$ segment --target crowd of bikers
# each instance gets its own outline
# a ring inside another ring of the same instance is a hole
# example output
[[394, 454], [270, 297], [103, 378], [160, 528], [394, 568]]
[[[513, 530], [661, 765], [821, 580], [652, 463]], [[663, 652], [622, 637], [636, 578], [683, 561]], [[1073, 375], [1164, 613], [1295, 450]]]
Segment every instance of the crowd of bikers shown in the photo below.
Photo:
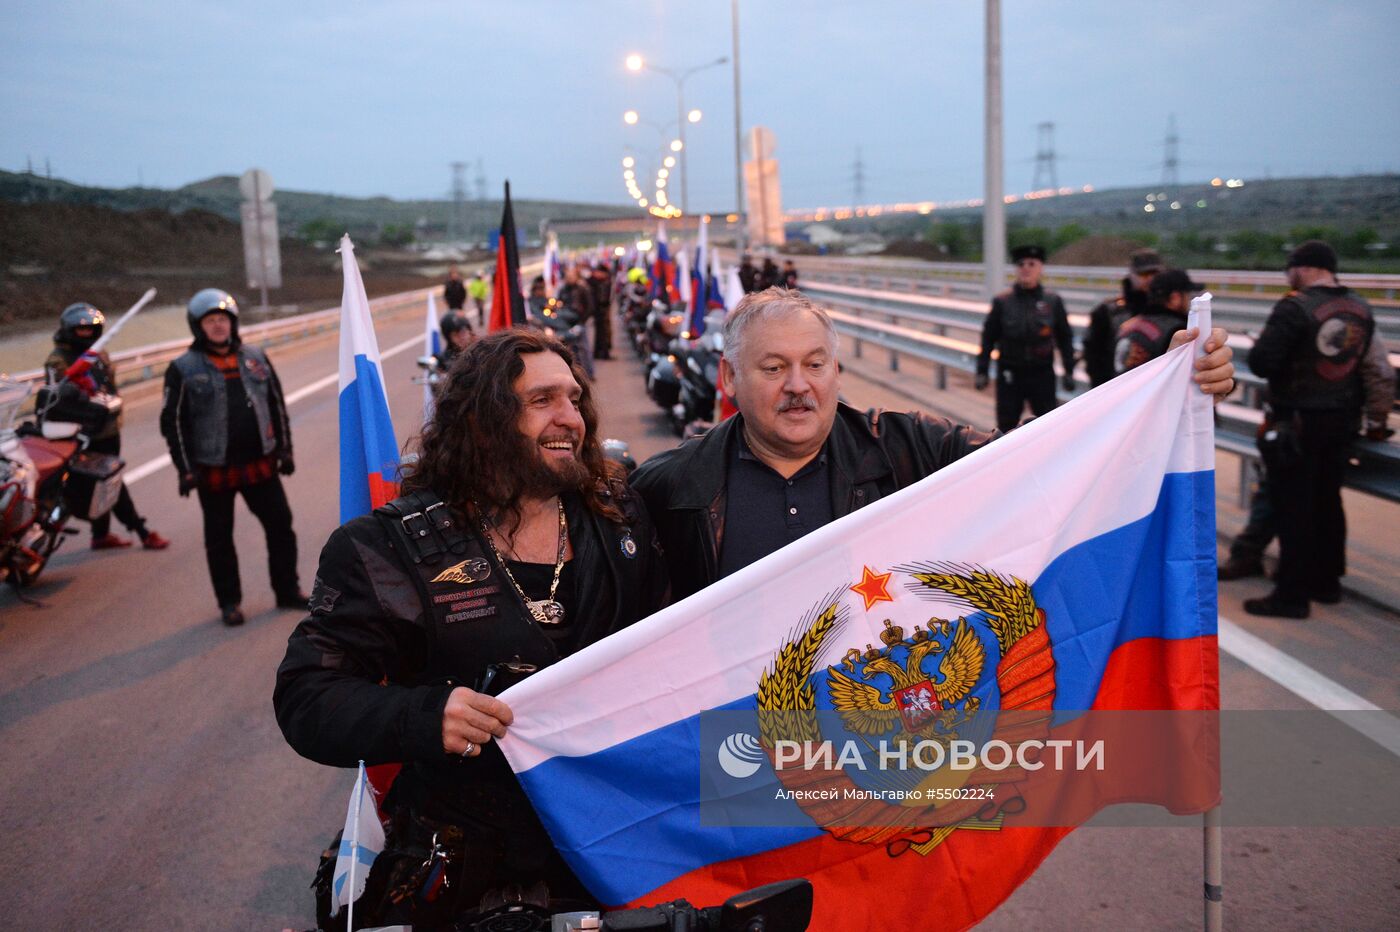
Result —
[[[291, 510], [279, 478], [294, 472], [291, 427], [277, 374], [266, 352], [239, 340], [237, 302], [225, 292], [207, 288], [188, 302], [191, 347], [167, 369], [160, 423], [183, 495], [198, 495], [211, 582], [224, 624], [241, 624], [242, 592], [232, 534], [235, 499], [241, 496], [266, 533], [269, 574], [278, 606], [308, 612], [291, 636], [273, 696], [277, 719], [292, 748], [323, 765], [399, 762], [404, 766], [382, 808], [389, 818], [386, 854], [372, 866], [359, 917], [376, 925], [447, 926], [467, 908], [510, 889], [541, 883], [555, 903], [589, 904], [590, 896], [554, 849], [495, 742], [511, 726], [512, 712], [496, 695], [516, 681], [951, 463], [1057, 405], [1056, 390], [1073, 391], [1080, 358], [1094, 387], [1193, 339], [1185, 314], [1201, 286], [1149, 249], [1132, 254], [1120, 293], [1094, 308], [1078, 359], [1064, 303], [1042, 280], [1046, 252], [1032, 244], [1014, 249], [1015, 283], [993, 299], [984, 327], [973, 386], [996, 385], [996, 430], [983, 430], [936, 415], [858, 410], [839, 398], [839, 340], [830, 316], [800, 291], [795, 264], [743, 256], [737, 272], [746, 296], [725, 316], [720, 379], [740, 413], [627, 473], [602, 454], [593, 366], [611, 358], [616, 301], [655, 286], [617, 260], [582, 260], [565, 268], [552, 296], [542, 276], [530, 285], [531, 320], [557, 317], [566, 324], [485, 333], [486, 278], [451, 270], [444, 286], [444, 374], [398, 499], [335, 530], [323, 548], [310, 597], [301, 590]], [[1307, 242], [1287, 258], [1288, 291], [1248, 350], [1249, 369], [1269, 382], [1260, 446], [1265, 473], [1254, 516], [1264, 515], [1281, 548], [1273, 591], [1244, 605], [1253, 614], [1306, 618], [1310, 603], [1340, 599], [1346, 534], [1339, 493], [1347, 450], [1363, 424], [1379, 440], [1394, 397], [1394, 378], [1368, 302], [1338, 281], [1337, 256], [1326, 243]], [[1209, 333], [1193, 387], [1220, 400], [1236, 388], [1226, 333]], [[67, 309], [56, 337], [49, 378], [62, 379], [93, 334], [92, 314]], [[165, 547], [125, 494], [115, 515], [149, 547]], [[1233, 551], [1221, 578], [1262, 573], [1261, 547]], [[317, 880], [321, 927], [331, 929], [329, 873]], [[113, 547], [107, 525], [93, 523], [93, 548]]]

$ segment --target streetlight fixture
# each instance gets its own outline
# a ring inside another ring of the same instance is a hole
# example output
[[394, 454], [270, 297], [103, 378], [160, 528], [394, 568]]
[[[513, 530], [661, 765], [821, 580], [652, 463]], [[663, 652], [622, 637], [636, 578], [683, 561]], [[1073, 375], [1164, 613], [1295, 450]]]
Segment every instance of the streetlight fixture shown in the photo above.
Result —
[[639, 115], [636, 110], [628, 110], [623, 115], [624, 122], [629, 125], [634, 125], [638, 123], [639, 119]]
[[668, 169], [674, 167], [676, 163], [676, 159], [672, 156], [666, 156], [663, 162], [664, 166]]
[[624, 157], [622, 161], [623, 167], [629, 169], [633, 168], [635, 164], [635, 159], [630, 155]]
[[[713, 61], [679, 72], [646, 62], [640, 54], [633, 53], [627, 57], [625, 64], [629, 71], [637, 72], [646, 69], [669, 77], [676, 84], [678, 139], [672, 142], [671, 147], [672, 152], [683, 152], [685, 146], [684, 139], [686, 122], [697, 122], [702, 118], [699, 110], [691, 110], [687, 121], [687, 111], [684, 105], [684, 83], [691, 76], [706, 69], [723, 65], [729, 62], [728, 56], [723, 56]], [[688, 212], [686, 157], [682, 154], [679, 170], [681, 185], [681, 208], [683, 212]]]

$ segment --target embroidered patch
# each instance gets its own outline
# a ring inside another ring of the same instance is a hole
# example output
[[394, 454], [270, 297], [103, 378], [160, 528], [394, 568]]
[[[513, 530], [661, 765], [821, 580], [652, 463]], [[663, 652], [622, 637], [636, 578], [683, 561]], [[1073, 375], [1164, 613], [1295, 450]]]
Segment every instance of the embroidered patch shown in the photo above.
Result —
[[621, 539], [620, 544], [620, 548], [623, 555], [629, 559], [634, 559], [637, 553], [637, 546], [630, 532], [626, 532]]
[[341, 596], [341, 591], [327, 585], [318, 575], [315, 579], [311, 595], [309, 599], [309, 609], [311, 614], [329, 614]]

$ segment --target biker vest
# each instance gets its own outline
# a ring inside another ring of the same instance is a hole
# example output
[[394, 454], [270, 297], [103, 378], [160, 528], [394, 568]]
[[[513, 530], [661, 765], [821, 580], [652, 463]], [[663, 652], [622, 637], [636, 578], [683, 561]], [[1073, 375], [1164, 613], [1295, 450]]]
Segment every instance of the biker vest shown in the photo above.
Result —
[[1365, 396], [1358, 365], [1370, 346], [1374, 331], [1374, 320], [1369, 304], [1346, 288], [1314, 287], [1292, 296], [1303, 312], [1308, 332], [1291, 364], [1290, 376], [1271, 385], [1275, 403], [1280, 407], [1301, 410], [1337, 410], [1359, 408]]
[[1118, 330], [1114, 354], [1114, 369], [1116, 374], [1120, 374], [1165, 354], [1175, 333], [1186, 328], [1186, 320], [1182, 315], [1159, 309], [1130, 317], [1121, 324]]
[[999, 366], [1048, 365], [1053, 364], [1055, 308], [1059, 297], [1040, 288], [1029, 291], [1013, 288], [999, 296], [1002, 306], [1002, 333], [999, 343]]
[[[221, 466], [227, 463], [228, 425], [227, 391], [224, 376], [201, 350], [191, 349], [173, 362], [183, 381], [184, 403], [191, 405], [191, 436], [187, 438], [189, 455], [194, 463], [206, 466]], [[264, 455], [272, 455], [277, 443], [271, 412], [271, 367], [262, 349], [244, 344], [236, 350], [244, 390], [254, 410]]]
[[525, 676], [560, 659], [556, 647], [525, 608], [499, 564], [477, 534], [462, 526], [462, 520], [436, 496], [426, 491], [409, 493], [374, 511], [397, 544], [404, 563], [410, 566], [425, 611], [424, 626], [428, 639], [425, 675], [431, 680], [445, 681], [494, 694]]

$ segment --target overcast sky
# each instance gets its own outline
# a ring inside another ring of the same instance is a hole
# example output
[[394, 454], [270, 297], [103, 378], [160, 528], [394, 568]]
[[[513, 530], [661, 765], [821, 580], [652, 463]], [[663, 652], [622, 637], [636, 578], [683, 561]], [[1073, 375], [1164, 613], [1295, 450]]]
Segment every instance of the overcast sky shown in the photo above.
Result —
[[[629, 106], [662, 123], [675, 121], [676, 87], [662, 75], [626, 72], [622, 60], [633, 50], [666, 67], [684, 69], [731, 53], [729, 0], [393, 0], [377, 3], [110, 0], [0, 1], [0, 168], [15, 170], [50, 159], [54, 175], [89, 184], [173, 186], [261, 165], [281, 188], [404, 198], [446, 196], [450, 161], [482, 159], [493, 197], [507, 175], [518, 197], [627, 203], [620, 162], [630, 146], [648, 166], [657, 159], [658, 131], [622, 124]], [[1039, 121], [1054, 121], [1060, 184], [1107, 187], [1160, 180], [1168, 116], [1177, 116], [1182, 179], [1400, 171], [1400, 4], [1393, 0], [1174, 0], [1003, 0], [1007, 192], [1032, 187]], [[978, 197], [982, 186], [983, 4], [969, 0], [739, 0], [744, 129], [761, 124], [775, 131], [785, 208], [850, 203], [857, 146], [864, 162], [866, 203]], [[733, 204], [733, 73], [727, 65], [697, 74], [686, 84], [686, 104], [705, 114], [689, 131], [691, 208], [725, 210]]]

